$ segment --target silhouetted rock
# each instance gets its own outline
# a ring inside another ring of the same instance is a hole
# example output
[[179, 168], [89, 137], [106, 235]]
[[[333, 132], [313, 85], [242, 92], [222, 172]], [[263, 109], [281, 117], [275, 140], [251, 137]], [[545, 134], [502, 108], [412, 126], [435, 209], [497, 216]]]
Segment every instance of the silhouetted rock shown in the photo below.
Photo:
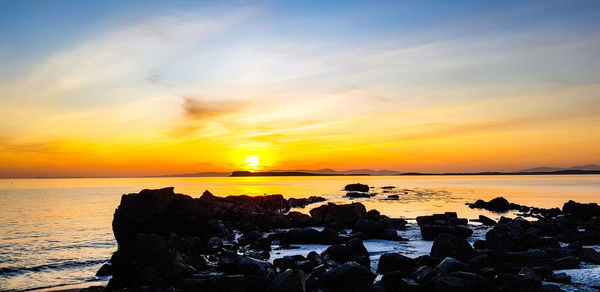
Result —
[[276, 269], [271, 263], [238, 255], [234, 253], [226, 253], [221, 255], [217, 268], [218, 270], [230, 275], [237, 274], [257, 276], [269, 280], [273, 278], [276, 274]]
[[318, 225], [324, 225], [330, 223], [338, 223], [347, 226], [352, 226], [358, 220], [367, 218], [366, 209], [363, 204], [359, 203], [355, 203], [343, 205], [337, 205], [333, 203], [329, 203], [327, 204], [310, 210], [310, 212], [313, 222]]
[[100, 277], [107, 276], [112, 274], [112, 268], [111, 264], [103, 264], [100, 269], [97, 271], [96, 276]]
[[366, 268], [370, 268], [370, 261], [368, 252], [364, 246], [362, 240], [358, 239], [352, 239], [345, 244], [333, 245], [329, 247], [324, 251], [321, 254], [322, 259], [326, 261], [331, 260], [341, 263], [345, 263], [351, 261], [356, 262], [366, 267]]
[[597, 203], [592, 203], [584, 204], [575, 202], [571, 200], [563, 205], [562, 211], [569, 216], [579, 218], [588, 218], [596, 216], [600, 216], [600, 207]]
[[349, 184], [345, 186], [344, 190], [347, 191], [365, 192], [369, 192], [369, 186], [364, 184], [357, 183], [355, 184]]
[[348, 289], [367, 288], [371, 286], [376, 276], [367, 268], [353, 261], [349, 261], [324, 273], [322, 277], [322, 283], [327, 287], [333, 288], [337, 290], [344, 289]]
[[434, 240], [431, 250], [430, 254], [434, 257], [449, 257], [457, 259], [463, 261], [467, 261], [471, 259], [474, 255], [474, 251], [470, 244], [463, 238], [459, 238], [455, 236], [448, 234], [442, 234], [437, 236]]
[[474, 208], [478, 208], [485, 209], [496, 212], [505, 212], [512, 209], [519, 210], [521, 206], [515, 204], [511, 205], [505, 198], [501, 197], [498, 197], [493, 199], [488, 202], [486, 202], [482, 200], [478, 200], [474, 203], [469, 205], [469, 207]]
[[306, 291], [305, 275], [303, 271], [298, 269], [293, 270], [289, 269], [281, 273], [276, 276], [272, 281], [270, 285], [266, 290], [268, 292], [302, 292]]
[[291, 208], [303, 208], [308, 205], [311, 204], [322, 202], [326, 201], [326, 199], [322, 197], [315, 196], [311, 196], [308, 198], [292, 198], [288, 199], [288, 202]]
[[398, 253], [385, 253], [380, 257], [377, 269], [377, 274], [383, 274], [387, 272], [396, 271], [401, 271], [405, 272], [409, 274], [414, 268], [414, 260]]
[[485, 225], [492, 226], [496, 224], [497, 222], [494, 220], [490, 218], [483, 215], [479, 215], [479, 222], [480, 222]]
[[370, 198], [372, 195], [368, 193], [356, 192], [347, 192], [345, 196], [351, 198]]

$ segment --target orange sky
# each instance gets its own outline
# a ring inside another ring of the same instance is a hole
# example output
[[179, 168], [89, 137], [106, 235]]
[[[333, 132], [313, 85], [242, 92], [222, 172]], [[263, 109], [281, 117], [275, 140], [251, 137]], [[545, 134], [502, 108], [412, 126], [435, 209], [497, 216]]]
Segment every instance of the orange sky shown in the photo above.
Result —
[[[600, 38], [592, 17], [582, 9], [578, 19], [556, 19], [541, 12], [562, 7], [530, 6], [529, 10], [481, 8], [479, 16], [464, 17], [453, 10], [435, 22], [413, 24], [398, 22], [405, 10], [372, 7], [322, 15], [298, 16], [281, 7], [257, 4], [162, 10], [158, 13], [116, 20], [101, 14], [64, 39], [47, 40], [53, 46], [43, 46], [30, 29], [15, 28], [15, 36], [23, 29], [21, 42], [0, 42], [0, 111], [0, 177], [77, 176], [133, 176], [212, 171], [333, 168], [339, 170], [362, 168], [425, 172], [510, 171], [539, 166], [565, 167], [600, 162]], [[59, 35], [58, 27], [51, 27], [47, 33]], [[348, 22], [360, 15], [360, 23]], [[551, 29], [552, 25], [561, 25], [562, 30]], [[28, 54], [14, 55], [26, 49]]]

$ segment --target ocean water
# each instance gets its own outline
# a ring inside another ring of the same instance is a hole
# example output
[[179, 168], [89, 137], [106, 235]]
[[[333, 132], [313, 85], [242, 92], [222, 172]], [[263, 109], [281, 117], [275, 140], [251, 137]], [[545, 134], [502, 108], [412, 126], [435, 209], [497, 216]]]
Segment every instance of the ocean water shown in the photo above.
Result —
[[[111, 224], [113, 211], [118, 206], [122, 194], [136, 192], [145, 188], [175, 187], [175, 191], [197, 197], [207, 190], [218, 196], [245, 194], [249, 195], [280, 194], [286, 197], [306, 197], [316, 195], [326, 197], [330, 202], [343, 203], [351, 201], [343, 196], [343, 188], [346, 184], [360, 182], [372, 186], [372, 192], [378, 194], [372, 198], [354, 200], [364, 203], [368, 209], [376, 209], [388, 216], [409, 218], [447, 211], [456, 211], [460, 217], [476, 218], [480, 213], [498, 219], [498, 214], [468, 208], [465, 203], [502, 196], [515, 203], [540, 207], [560, 207], [568, 200], [583, 202], [600, 202], [600, 175], [566, 175], [562, 176], [391, 176], [297, 177], [139, 178], [63, 179], [30, 179], [0, 180], [0, 291], [15, 291], [49, 289], [63, 285], [105, 283], [109, 279], [95, 277], [95, 273], [116, 249], [116, 243], [112, 234]], [[370, 241], [365, 244], [376, 260], [381, 253], [392, 250], [415, 256], [429, 252], [430, 243], [418, 240], [418, 230], [413, 228], [402, 235], [416, 240], [406, 243]], [[388, 194], [398, 194], [401, 200], [386, 200]], [[382, 186], [396, 186], [394, 190], [383, 190]], [[307, 212], [318, 204], [299, 211]], [[291, 250], [295, 255], [302, 250]]]

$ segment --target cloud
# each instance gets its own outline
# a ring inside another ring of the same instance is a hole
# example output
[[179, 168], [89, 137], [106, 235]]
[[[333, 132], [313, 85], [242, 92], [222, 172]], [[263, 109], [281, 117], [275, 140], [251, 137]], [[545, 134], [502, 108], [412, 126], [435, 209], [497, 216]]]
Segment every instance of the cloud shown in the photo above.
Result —
[[244, 105], [244, 103], [237, 101], [224, 101], [204, 99], [190, 96], [182, 96], [183, 101], [182, 108], [184, 111], [185, 117], [194, 120], [203, 120], [225, 115], [239, 111]]

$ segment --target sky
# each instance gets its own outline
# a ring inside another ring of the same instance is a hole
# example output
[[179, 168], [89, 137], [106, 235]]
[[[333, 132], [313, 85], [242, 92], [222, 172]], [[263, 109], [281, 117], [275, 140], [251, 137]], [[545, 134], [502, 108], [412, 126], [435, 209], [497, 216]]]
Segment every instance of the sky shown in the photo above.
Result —
[[334, 168], [340, 170], [359, 168], [386, 169], [409, 172], [510, 171], [539, 166], [565, 167], [600, 162], [600, 3], [596, 1], [214, 1], [0, 1], [0, 177], [136, 176], [213, 171]]

